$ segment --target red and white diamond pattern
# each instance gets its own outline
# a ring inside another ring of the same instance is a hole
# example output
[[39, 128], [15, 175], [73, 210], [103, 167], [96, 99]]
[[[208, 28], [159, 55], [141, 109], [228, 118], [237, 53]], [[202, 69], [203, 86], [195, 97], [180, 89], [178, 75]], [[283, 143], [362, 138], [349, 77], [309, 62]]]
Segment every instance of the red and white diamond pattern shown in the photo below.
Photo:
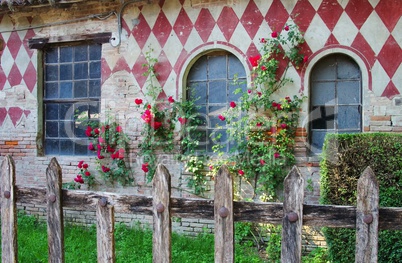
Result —
[[[300, 0], [296, 1], [280, 0], [265, 1], [261, 0], [238, 1], [234, 6], [213, 6], [209, 8], [192, 8], [190, 0], [164, 0], [157, 4], [126, 8], [123, 17], [123, 38], [122, 43], [126, 48], [120, 57], [104, 55], [102, 63], [102, 77], [104, 81], [115, 72], [124, 70], [133, 74], [140, 89], [144, 86], [146, 79], [142, 74], [144, 70], [141, 65], [146, 62], [145, 55], [151, 45], [154, 50], [154, 54], [159, 60], [159, 81], [165, 92], [164, 96], [177, 96], [176, 80], [185, 62], [194, 50], [208, 43], [225, 43], [236, 48], [247, 57], [258, 53], [259, 38], [268, 37], [272, 31], [279, 30], [293, 19], [305, 33], [306, 43], [303, 48], [308, 56], [328, 46], [349, 47], [364, 56], [372, 75], [372, 90], [376, 95], [390, 98], [402, 93], [402, 0]], [[35, 36], [34, 30], [1, 33], [0, 38], [4, 40], [5, 46], [1, 53], [0, 76], [0, 90], [8, 89], [16, 85], [25, 85], [30, 92], [34, 92], [36, 85], [36, 52], [27, 48], [27, 40]], [[13, 29], [15, 25], [7, 15], [2, 15], [0, 19], [1, 29]], [[10, 107], [0, 107], [0, 116], [10, 111]], [[27, 18], [26, 25], [30, 25], [32, 21]], [[135, 19], [139, 24], [132, 24]]]

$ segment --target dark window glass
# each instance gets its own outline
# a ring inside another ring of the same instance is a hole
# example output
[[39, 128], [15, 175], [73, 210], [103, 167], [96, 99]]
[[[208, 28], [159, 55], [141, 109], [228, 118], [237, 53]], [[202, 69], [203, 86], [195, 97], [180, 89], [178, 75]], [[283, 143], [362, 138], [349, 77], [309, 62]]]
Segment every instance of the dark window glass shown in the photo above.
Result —
[[45, 76], [45, 80], [48, 81], [58, 81], [59, 73], [59, 66], [57, 65], [49, 65], [46, 67]]
[[310, 126], [310, 148], [313, 153], [319, 153], [321, 151], [326, 133], [350, 133], [361, 132], [362, 126], [362, 116], [361, 109], [362, 105], [361, 86], [361, 73], [359, 68], [355, 61], [346, 55], [339, 54], [335, 54], [323, 58], [313, 68], [311, 74], [311, 81], [310, 85], [311, 89], [310, 98]]
[[60, 98], [67, 98], [65, 99], [71, 98], [69, 99], [73, 98], [73, 94], [72, 89], [73, 83], [71, 82], [61, 82], [60, 85]]
[[59, 96], [59, 86], [57, 82], [49, 82], [47, 86], [46, 84], [45, 91], [45, 96], [48, 98], [58, 98]]
[[[239, 88], [246, 92], [246, 74], [243, 66], [237, 57], [227, 52], [217, 51], [200, 57], [194, 64], [188, 74], [187, 84], [190, 89], [187, 94], [187, 98], [194, 99], [199, 107], [199, 118], [202, 122], [198, 129], [201, 133], [200, 143], [197, 150], [213, 153], [213, 146], [218, 144], [224, 146], [223, 151], [229, 151], [231, 144], [228, 139], [225, 124], [217, 117], [221, 114], [228, 108], [231, 101], [237, 101], [241, 95], [232, 93]], [[237, 78], [238, 84], [234, 84], [234, 78]]]
[[93, 78], [100, 78], [101, 76], [101, 63], [100, 61], [98, 62], [91, 62], [89, 65], [90, 69], [89, 72], [91, 80]]
[[73, 56], [73, 48], [71, 47], [61, 47], [60, 50], [60, 61], [61, 63], [68, 62], [72, 62]]
[[92, 154], [87, 150], [88, 140], [85, 134], [86, 126], [82, 121], [83, 117], [96, 122], [98, 121], [100, 109], [101, 65], [101, 45], [97, 44], [86, 45], [68, 46], [55, 46], [49, 49], [45, 50], [44, 63], [44, 108], [44, 117], [45, 133], [44, 138], [45, 150], [45, 154], [58, 155], [83, 155]]

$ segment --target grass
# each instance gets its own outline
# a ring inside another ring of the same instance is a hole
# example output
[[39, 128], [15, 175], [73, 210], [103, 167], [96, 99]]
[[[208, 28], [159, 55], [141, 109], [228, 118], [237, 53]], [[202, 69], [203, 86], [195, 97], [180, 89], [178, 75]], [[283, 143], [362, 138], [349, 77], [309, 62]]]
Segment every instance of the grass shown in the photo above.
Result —
[[[139, 227], [131, 227], [121, 224], [117, 224], [115, 228], [115, 242], [116, 262], [124, 263], [128, 262], [145, 263], [152, 263], [152, 231], [149, 229], [143, 229]], [[47, 239], [47, 235], [46, 224], [38, 221], [35, 217], [24, 215], [19, 215], [18, 220], [18, 256], [19, 262], [37, 263], [48, 262]], [[210, 234], [201, 234], [193, 238], [173, 233], [172, 236], [172, 262], [185, 263], [207, 263], [214, 262], [214, 237]], [[66, 225], [64, 230], [65, 232], [65, 262], [72, 263], [88, 263], [97, 262], [96, 241], [96, 226], [86, 227], [70, 225]], [[257, 263], [264, 262], [259, 256], [258, 251], [254, 248], [236, 244], [235, 251], [235, 262], [242, 263]]]

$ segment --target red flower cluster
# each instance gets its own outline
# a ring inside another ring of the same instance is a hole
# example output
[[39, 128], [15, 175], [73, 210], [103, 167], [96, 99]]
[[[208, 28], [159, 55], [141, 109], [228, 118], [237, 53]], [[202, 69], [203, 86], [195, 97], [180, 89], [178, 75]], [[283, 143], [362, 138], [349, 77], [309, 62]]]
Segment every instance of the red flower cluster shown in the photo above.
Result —
[[149, 170], [149, 167], [148, 169], [149, 164], [146, 162], [147, 163], [143, 163], [142, 165], [142, 169], [146, 174]]
[[103, 172], [106, 173], [110, 171], [110, 168], [107, 167], [102, 165], [102, 167], [101, 167]]
[[272, 108], [276, 108], [278, 110], [282, 110], [282, 105], [281, 104], [276, 102], [272, 102]]
[[[162, 123], [155, 120], [153, 115], [150, 109], [147, 109], [143, 114], [141, 117], [143, 119], [145, 123], [147, 123], [155, 130], [159, 129], [162, 125]], [[148, 106], [150, 106], [149, 104]]]
[[84, 180], [82, 176], [83, 175], [87, 176], [87, 177], [91, 175], [91, 174], [88, 170], [89, 165], [82, 160], [80, 161], [79, 161], [78, 165], [77, 165], [80, 170], [80, 174], [77, 175], [74, 179], [75, 182], [82, 184], [84, 183]]
[[114, 161], [114, 159], [118, 159], [123, 160], [125, 155], [125, 150], [122, 148], [120, 148], [120, 149], [111, 154], [111, 157]]

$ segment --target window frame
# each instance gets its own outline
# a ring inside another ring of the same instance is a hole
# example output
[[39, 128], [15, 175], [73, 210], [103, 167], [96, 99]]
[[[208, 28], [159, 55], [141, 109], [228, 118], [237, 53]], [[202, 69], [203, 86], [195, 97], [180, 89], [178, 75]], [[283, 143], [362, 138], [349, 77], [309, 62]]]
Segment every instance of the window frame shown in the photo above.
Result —
[[[95, 34], [81, 35], [54, 36], [47, 38], [37, 38], [29, 39], [28, 44], [29, 48], [37, 50], [37, 99], [38, 103], [37, 110], [37, 133], [36, 140], [37, 156], [46, 156], [45, 151], [45, 127], [44, 104], [45, 74], [44, 76], [45, 68], [45, 52], [44, 50], [50, 46], [76, 45], [83, 44], [99, 44], [101, 45], [107, 43], [111, 40], [112, 34], [111, 32], [104, 32]], [[99, 99], [99, 107], [101, 107], [101, 93]], [[62, 155], [65, 156], [81, 156], [79, 155]], [[100, 76], [101, 81], [100, 86], [102, 83], [102, 75]], [[101, 60], [102, 58], [102, 48], [101, 50]]]
[[[190, 73], [193, 68], [199, 61], [205, 57], [224, 56], [226, 57], [226, 66], [229, 67], [229, 62], [230, 56], [238, 60], [239, 63], [242, 67], [244, 76], [240, 77], [241, 82], [245, 81], [244, 87], [245, 91], [247, 89], [247, 85], [248, 79], [247, 71], [242, 62], [235, 54], [227, 50], [223, 49], [213, 49], [203, 53], [196, 57], [193, 62], [188, 68], [188, 73], [185, 82], [187, 86], [191, 88], [190, 81]], [[227, 72], [226, 84], [227, 91], [226, 89], [227, 95], [226, 102], [219, 102], [215, 103], [209, 102], [208, 97], [206, 99], [205, 107], [220, 107], [225, 106], [223, 111], [227, 110], [230, 106], [230, 96], [234, 96], [230, 94], [230, 84], [234, 79], [234, 75], [232, 78], [228, 72]], [[205, 131], [206, 140], [204, 143], [214, 140], [210, 139], [209, 130], [215, 130], [210, 123], [210, 120], [206, 120], [206, 125], [201, 127], [199, 130]], [[206, 144], [205, 143], [202, 150], [199, 146], [196, 151], [204, 153], [210, 155], [214, 154], [212, 148]], [[224, 152], [229, 153], [230, 149], [230, 142], [226, 141], [225, 144], [225, 148]], [[184, 99], [190, 99], [189, 93], [192, 90], [184, 92]], [[217, 79], [211, 79], [207, 78], [204, 82], [217, 81]], [[227, 130], [224, 126], [218, 130], [223, 131]], [[240, 100], [240, 95], [237, 95], [236, 102]], [[208, 119], [208, 111], [206, 108], [207, 116]], [[207, 88], [207, 96], [209, 88]], [[226, 124], [220, 122], [218, 124]], [[214, 131], [211, 132], [214, 133]]]
[[[310, 155], [316, 155], [322, 153], [322, 145], [320, 149], [313, 147], [312, 138], [313, 130], [320, 130], [325, 131], [325, 134], [329, 133], [350, 132], [363, 132], [363, 86], [364, 78], [361, 66], [352, 56], [344, 53], [337, 52], [328, 54], [318, 59], [311, 68], [309, 80], [310, 91], [308, 112], [309, 116], [308, 131], [308, 146]], [[313, 82], [322, 83], [334, 83], [333, 92], [334, 90], [334, 103], [329, 105], [325, 103], [322, 105], [313, 105]], [[313, 129], [313, 107], [315, 106], [328, 108], [330, 107], [334, 107], [334, 120], [333, 118], [334, 127], [323, 129]], [[358, 125], [359, 123], [359, 128], [339, 128], [339, 106], [356, 106], [359, 116]], [[358, 94], [359, 100], [357, 103], [339, 103], [338, 84], [343, 82], [358, 82], [359, 86]], [[324, 81], [314, 81], [313, 78], [315, 71], [321, 62], [326, 59], [332, 59], [336, 60], [336, 66], [335, 71], [336, 79]], [[344, 62], [349, 61], [359, 70], [358, 77], [354, 78], [348, 78], [342, 79], [338, 77], [339, 62]]]

